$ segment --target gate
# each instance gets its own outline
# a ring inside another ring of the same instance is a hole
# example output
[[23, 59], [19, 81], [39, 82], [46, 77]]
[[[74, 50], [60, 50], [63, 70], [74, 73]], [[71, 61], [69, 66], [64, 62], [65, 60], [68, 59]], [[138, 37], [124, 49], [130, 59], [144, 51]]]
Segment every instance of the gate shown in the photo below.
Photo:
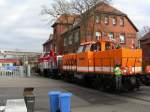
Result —
[[0, 67], [0, 77], [25, 77], [26, 75], [26, 70], [24, 66], [6, 66], [4, 67]]

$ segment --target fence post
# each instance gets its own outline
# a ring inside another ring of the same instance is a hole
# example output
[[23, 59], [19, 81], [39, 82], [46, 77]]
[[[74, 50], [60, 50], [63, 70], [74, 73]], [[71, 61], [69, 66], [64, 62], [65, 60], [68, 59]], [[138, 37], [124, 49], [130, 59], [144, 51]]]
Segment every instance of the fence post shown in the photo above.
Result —
[[29, 64], [27, 67], [27, 76], [30, 77], [31, 75], [31, 68]]
[[20, 68], [20, 73], [21, 77], [24, 77], [24, 73], [23, 66], [18, 67]]

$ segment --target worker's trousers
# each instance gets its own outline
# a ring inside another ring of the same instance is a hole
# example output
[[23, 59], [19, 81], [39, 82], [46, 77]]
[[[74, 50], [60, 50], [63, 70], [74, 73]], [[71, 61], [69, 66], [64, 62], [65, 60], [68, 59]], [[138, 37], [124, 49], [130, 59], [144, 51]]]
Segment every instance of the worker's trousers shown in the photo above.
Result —
[[119, 90], [122, 88], [122, 76], [116, 76], [116, 89]]

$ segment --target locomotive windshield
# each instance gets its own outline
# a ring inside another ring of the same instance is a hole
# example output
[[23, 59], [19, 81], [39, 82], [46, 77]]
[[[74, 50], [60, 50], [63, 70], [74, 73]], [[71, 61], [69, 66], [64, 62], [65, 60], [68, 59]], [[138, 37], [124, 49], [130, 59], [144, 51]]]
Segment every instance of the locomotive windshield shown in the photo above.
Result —
[[83, 50], [84, 46], [82, 45], [78, 48], [77, 53], [81, 53]]
[[92, 44], [88, 44], [87, 46], [86, 44], [86, 48], [85, 51], [90, 51], [91, 45]]
[[101, 51], [101, 48], [100, 43], [95, 43], [97, 44], [92, 44], [90, 50], [91, 51]]

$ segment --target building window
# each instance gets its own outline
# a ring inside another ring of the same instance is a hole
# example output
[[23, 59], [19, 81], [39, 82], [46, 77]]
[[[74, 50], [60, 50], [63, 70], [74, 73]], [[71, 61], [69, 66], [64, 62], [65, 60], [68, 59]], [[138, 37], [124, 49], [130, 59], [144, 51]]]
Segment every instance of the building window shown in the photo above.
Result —
[[120, 26], [124, 26], [124, 18], [122, 16], [120, 19]]
[[96, 16], [96, 23], [99, 23], [100, 21], [100, 20], [99, 16]]
[[101, 33], [100, 32], [96, 32], [96, 40], [99, 40], [101, 36]]
[[125, 36], [126, 35], [122, 34], [120, 36], [120, 43], [125, 43]]
[[114, 35], [111, 31], [109, 34], [110, 35], [108, 35], [110, 40], [113, 40], [114, 39]]
[[72, 45], [73, 41], [73, 37], [72, 33], [69, 37], [69, 45]]
[[107, 36], [105, 32], [102, 32], [102, 37], [103, 37]]
[[67, 38], [64, 38], [64, 46], [67, 46]]
[[105, 24], [108, 24], [109, 23], [109, 19], [108, 16], [105, 16], [104, 21]]
[[116, 17], [113, 17], [112, 20], [112, 24], [115, 25], [117, 24], [117, 20]]
[[74, 37], [75, 44], [76, 43], [80, 42], [79, 41], [79, 32], [75, 32]]

